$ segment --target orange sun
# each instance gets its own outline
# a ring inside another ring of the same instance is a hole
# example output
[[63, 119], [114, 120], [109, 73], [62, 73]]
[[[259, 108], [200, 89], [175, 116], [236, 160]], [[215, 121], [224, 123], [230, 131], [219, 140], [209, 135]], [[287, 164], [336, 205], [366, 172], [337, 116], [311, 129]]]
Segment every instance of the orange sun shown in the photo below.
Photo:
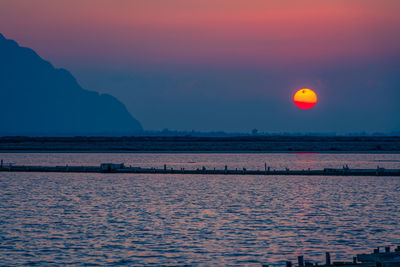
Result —
[[301, 89], [296, 92], [293, 97], [293, 100], [296, 106], [301, 109], [309, 109], [313, 107], [314, 107], [317, 102], [317, 96], [315, 92], [310, 89], [304, 88], [305, 89]]

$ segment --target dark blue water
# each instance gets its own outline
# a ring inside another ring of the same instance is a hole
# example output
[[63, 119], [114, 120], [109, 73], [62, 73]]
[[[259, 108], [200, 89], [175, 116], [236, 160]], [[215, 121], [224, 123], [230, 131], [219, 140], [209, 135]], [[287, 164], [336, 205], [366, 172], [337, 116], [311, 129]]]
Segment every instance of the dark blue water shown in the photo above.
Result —
[[[400, 245], [400, 177], [303, 177], [167, 175], [147, 175], [23, 173], [0, 173], [0, 265], [38, 264], [43, 265], [77, 264], [176, 265], [238, 265], [281, 264], [289, 259], [295, 261], [297, 255], [304, 254], [306, 259], [323, 262], [324, 251], [330, 251], [334, 260], [350, 260], [355, 253], [366, 252], [377, 246]], [[234, 155], [240, 159], [238, 163], [229, 158], [220, 157], [214, 165], [231, 160], [232, 165], [241, 164], [247, 160], [245, 155]], [[76, 161], [90, 158], [94, 162], [110, 155], [85, 155], [75, 154]], [[377, 160], [374, 155], [358, 155], [352, 164]], [[399, 156], [385, 155], [385, 161], [395, 165]], [[208, 156], [204, 154], [186, 158], [188, 163]], [[25, 154], [16, 154], [12, 160], [30, 158]], [[314, 155], [314, 164], [318, 164], [318, 157]], [[166, 156], [162, 155], [160, 161], [164, 161]], [[137, 157], [158, 157], [153, 155]], [[68, 154], [72, 159], [74, 154]]]

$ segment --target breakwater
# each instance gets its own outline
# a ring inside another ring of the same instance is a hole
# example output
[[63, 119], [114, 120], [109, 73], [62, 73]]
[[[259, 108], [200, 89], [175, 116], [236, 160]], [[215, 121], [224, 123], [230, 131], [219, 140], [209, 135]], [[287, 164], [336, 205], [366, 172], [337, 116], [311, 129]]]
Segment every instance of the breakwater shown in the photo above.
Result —
[[207, 169], [203, 167], [200, 169], [188, 169], [182, 168], [178, 169], [168, 168], [166, 164], [163, 168], [147, 168], [127, 166], [123, 164], [102, 163], [98, 166], [37, 166], [5, 164], [0, 166], [0, 172], [49, 172], [72, 173], [127, 173], [150, 174], [191, 174], [214, 175], [291, 175], [336, 176], [400, 176], [400, 169], [387, 169], [378, 167], [374, 169], [352, 169], [347, 166], [338, 169], [332, 168], [325, 168], [321, 170], [313, 170], [309, 169], [305, 170], [292, 170], [287, 168], [283, 170], [276, 170], [269, 167], [265, 166], [264, 170], [248, 170], [247, 168], [237, 169], [230, 169], [226, 165], [224, 169]]

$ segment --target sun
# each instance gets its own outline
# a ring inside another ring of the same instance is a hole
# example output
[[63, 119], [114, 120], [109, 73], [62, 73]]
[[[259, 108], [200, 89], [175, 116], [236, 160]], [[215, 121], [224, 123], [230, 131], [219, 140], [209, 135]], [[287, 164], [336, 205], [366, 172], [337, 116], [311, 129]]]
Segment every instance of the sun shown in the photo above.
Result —
[[315, 105], [317, 102], [317, 97], [316, 93], [312, 90], [310, 89], [304, 88], [299, 90], [294, 94], [293, 99], [293, 100], [296, 106], [301, 109], [310, 109], [315, 106]]

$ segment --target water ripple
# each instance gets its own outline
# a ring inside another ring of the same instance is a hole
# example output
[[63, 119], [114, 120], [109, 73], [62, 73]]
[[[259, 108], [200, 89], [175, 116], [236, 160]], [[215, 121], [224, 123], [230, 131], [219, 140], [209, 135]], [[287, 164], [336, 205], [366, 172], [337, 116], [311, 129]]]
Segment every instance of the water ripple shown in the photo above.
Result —
[[58, 174], [40, 173], [0, 173], [0, 265], [186, 265], [256, 265], [260, 263], [281, 264], [288, 260], [295, 261], [297, 255], [306, 254], [308, 260], [322, 261], [324, 251], [330, 251], [334, 260], [348, 260], [354, 254], [364, 252], [376, 246], [400, 245], [400, 193], [400, 179], [393, 177], [289, 177], [173, 175]]

